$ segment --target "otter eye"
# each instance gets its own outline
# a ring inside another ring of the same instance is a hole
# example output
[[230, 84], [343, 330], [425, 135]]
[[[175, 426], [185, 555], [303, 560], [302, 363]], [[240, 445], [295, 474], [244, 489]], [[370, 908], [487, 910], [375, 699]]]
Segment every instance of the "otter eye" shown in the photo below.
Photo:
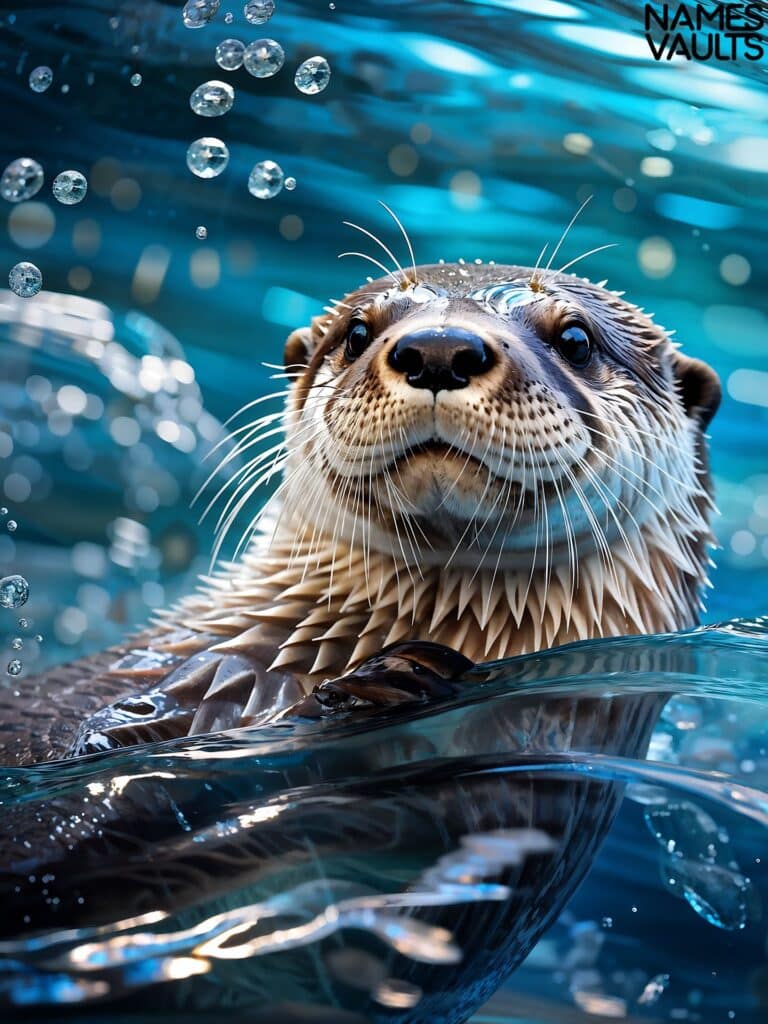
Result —
[[570, 325], [561, 332], [555, 346], [562, 356], [575, 367], [583, 368], [589, 363], [592, 353], [592, 340], [584, 328], [578, 325]]
[[348, 360], [353, 360], [359, 357], [365, 350], [372, 340], [372, 333], [370, 328], [366, 322], [360, 319], [353, 319], [349, 324], [346, 337], [345, 351], [345, 355]]

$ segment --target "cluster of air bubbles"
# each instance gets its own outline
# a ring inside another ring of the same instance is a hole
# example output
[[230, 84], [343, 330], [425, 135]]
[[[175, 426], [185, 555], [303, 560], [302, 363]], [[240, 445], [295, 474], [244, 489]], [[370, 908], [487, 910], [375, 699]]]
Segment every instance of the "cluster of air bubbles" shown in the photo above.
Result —
[[208, 235], [208, 231], [206, 226], [200, 224], [195, 231], [195, 235], [198, 240], [203, 240], [207, 239]]
[[275, 9], [275, 4], [274, 0], [247, 0], [243, 9], [244, 16], [249, 23], [259, 25], [268, 21], [274, 13]]
[[233, 71], [239, 69], [243, 64], [244, 56], [246, 48], [244, 42], [231, 38], [227, 38], [217, 45], [215, 53], [215, 59], [218, 66], [222, 69], [228, 71]]
[[274, 39], [264, 38], [251, 43], [244, 51], [243, 63], [248, 73], [257, 78], [266, 78], [275, 75], [283, 66], [285, 59], [283, 48]]
[[217, 13], [221, 4], [221, 0], [187, 0], [182, 11], [182, 16], [184, 24], [187, 28], [196, 29], [201, 28], [210, 22]]
[[296, 71], [294, 80], [297, 89], [307, 95], [314, 95], [324, 90], [330, 81], [331, 71], [328, 61], [323, 56], [315, 56], [304, 61]]
[[80, 172], [73, 169], [59, 173], [53, 183], [52, 190], [54, 198], [59, 202], [65, 205], [74, 205], [80, 203], [86, 195], [88, 187], [87, 178]]
[[258, 163], [251, 170], [248, 181], [248, 190], [255, 198], [266, 199], [274, 198], [281, 190], [284, 184], [284, 174], [281, 167], [275, 161], [266, 160]]
[[225, 143], [219, 139], [211, 137], [204, 137], [194, 141], [187, 149], [187, 165], [190, 171], [198, 177], [205, 179], [217, 177], [226, 169], [229, 161], [229, 151]]
[[132, 75], [130, 79], [130, 83], [133, 87], [137, 87], [141, 85], [143, 80], [142, 75], [137, 72]]
[[50, 67], [43, 65], [35, 68], [31, 71], [28, 81], [30, 89], [34, 92], [39, 93], [45, 92], [50, 86], [53, 80], [53, 73]]
[[[42, 286], [42, 275], [38, 267], [28, 261], [22, 261], [13, 266], [9, 274], [9, 286], [12, 292], [21, 298], [29, 298], [38, 294]], [[7, 527], [10, 529], [10, 522]]]
[[[247, 45], [239, 39], [226, 38], [215, 47], [215, 63], [224, 71], [235, 71], [242, 67], [254, 78], [268, 78], [277, 74], [285, 64], [284, 48], [273, 38], [261, 38]], [[226, 169], [230, 154], [225, 143], [217, 138], [201, 138], [190, 144], [187, 153], [187, 166], [194, 175], [205, 179], [216, 177]], [[190, 95], [190, 108], [198, 115], [208, 117], [221, 116], [231, 110], [235, 99], [234, 89], [228, 83], [212, 80], [199, 85]], [[296, 187], [296, 178], [286, 178], [282, 169], [275, 161], [266, 160], [254, 165], [248, 180], [248, 191], [259, 199], [274, 198], [283, 188], [292, 192]], [[321, 55], [304, 60], [295, 71], [294, 82], [298, 91], [306, 95], [321, 93], [330, 82], [331, 71], [328, 61]], [[190, 28], [199, 28], [209, 23], [219, 10], [221, 0], [187, 0], [183, 10], [184, 24]], [[275, 0], [247, 0], [243, 9], [245, 19], [252, 25], [264, 25], [275, 13]], [[207, 229], [200, 225], [196, 230], [196, 237], [201, 240], [207, 238]], [[231, 24], [233, 17], [229, 11], [224, 18], [225, 24]]]
[[22, 157], [11, 162], [5, 169], [0, 179], [0, 196], [8, 202], [17, 203], [30, 199], [36, 195], [42, 187], [44, 180], [44, 174], [41, 165], [32, 158]]
[[30, 588], [26, 579], [20, 575], [14, 574], [0, 579], [0, 607], [7, 608], [18, 608], [26, 604], [29, 597]]
[[216, 117], [224, 115], [231, 110], [235, 97], [234, 90], [230, 84], [213, 80], [202, 84], [193, 91], [190, 97], [190, 106], [193, 112], [200, 116], [207, 117]]

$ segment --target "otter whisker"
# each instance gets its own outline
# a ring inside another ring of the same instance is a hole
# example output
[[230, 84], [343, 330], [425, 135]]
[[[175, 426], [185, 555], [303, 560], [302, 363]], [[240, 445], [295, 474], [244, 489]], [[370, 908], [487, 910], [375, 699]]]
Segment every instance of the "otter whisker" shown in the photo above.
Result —
[[261, 396], [245, 404], [228, 418], [222, 426], [227, 427], [231, 422], [248, 410], [263, 402], [279, 397], [285, 400], [290, 395], [290, 388], [286, 388], [281, 391], [274, 392], [267, 395]]
[[[493, 503], [486, 519], [477, 536], [479, 543], [480, 535], [486, 528], [497, 506], [501, 501], [501, 509], [496, 519], [496, 524], [486, 545], [472, 579], [477, 575], [491, 550], [494, 541], [505, 516], [508, 505], [509, 498], [512, 492], [512, 479], [508, 477], [504, 481]], [[502, 425], [501, 451], [503, 452], [506, 441], [506, 426]], [[497, 476], [501, 469], [501, 454], [498, 458], [499, 463], [498, 470], [492, 475]], [[503, 545], [500, 548], [496, 563], [498, 565]], [[495, 578], [495, 570], [492, 579], [491, 587]]]
[[[268, 481], [275, 473], [280, 471], [287, 465], [288, 461], [306, 441], [301, 431], [292, 448], [283, 456], [279, 456], [280, 449], [286, 445], [285, 440], [277, 447], [277, 453], [269, 466], [260, 472], [258, 479], [251, 485], [252, 477], [241, 482], [235, 492], [230, 498], [220, 516], [217, 525], [218, 537], [216, 558], [229, 530], [242, 509], [258, 488]], [[236, 552], [240, 551], [246, 538], [252, 535], [256, 524], [263, 513], [263, 507], [246, 530], [237, 547]], [[237, 501], [238, 494], [242, 494], [241, 498]]]
[[340, 253], [337, 258], [354, 257], [358, 257], [373, 264], [383, 271], [387, 276], [391, 278], [396, 285], [400, 283], [394, 273], [379, 261], [372, 257], [364, 253], [352, 251]]
[[576, 221], [593, 197], [590, 195], [584, 201], [577, 210], [569, 222], [559, 239], [551, 254], [547, 264], [544, 271], [549, 271], [559, 251]]
[[347, 221], [343, 221], [343, 224], [352, 228], [360, 232], [369, 238], [377, 244], [393, 262], [397, 270], [403, 275], [405, 274], [404, 269], [390, 248], [380, 239], [368, 230], [352, 222]]
[[618, 246], [619, 243], [609, 243], [594, 248], [574, 258], [559, 268], [556, 273], [563, 273], [571, 267], [582, 260], [590, 256], [605, 250]]
[[[252, 470], [255, 465], [279, 451], [284, 447], [285, 442], [282, 440], [277, 444], [244, 464], [224, 482], [206, 507], [198, 522], [203, 522], [212, 508], [227, 489], [233, 486], [238, 479]], [[205, 484], [196, 494], [192, 504], [196, 503], [209, 483], [219, 471], [218, 466], [216, 471], [209, 477]], [[268, 432], [251, 442], [251, 444], [259, 443], [268, 436], [283, 432], [282, 426], [276, 430]]]
[[594, 512], [584, 491], [571, 469], [566, 463], [555, 445], [553, 452], [572, 488], [587, 518], [596, 546], [599, 555], [603, 560], [607, 572], [611, 573], [618, 591], [619, 587], [619, 580], [614, 558], [610, 550], [605, 533], [596, 518]]
[[[285, 413], [281, 410], [277, 412], [261, 418], [246, 425], [231, 433], [227, 440], [234, 441], [238, 434], [243, 435], [223, 457], [208, 477], [193, 500], [192, 505], [214, 477], [231, 461], [241, 454], [250, 444], [251, 438], [265, 427], [278, 420], [283, 420]], [[213, 454], [213, 449], [208, 455]], [[217, 447], [221, 448], [221, 442]]]
[[[688, 487], [689, 483], [678, 478], [673, 475], [661, 465], [657, 465], [658, 459], [653, 458], [645, 452], [630, 445], [628, 441], [624, 440], [622, 442], [629, 452], [650, 466], [655, 471], [664, 476], [672, 483], [681, 487]], [[617, 438], [590, 425], [589, 430], [593, 435], [605, 438], [614, 443], [618, 442]], [[690, 452], [686, 453], [684, 449], [670, 445], [675, 452], [683, 457], [691, 458]], [[613, 424], [604, 417], [597, 417], [602, 423], [618, 427], [620, 424]], [[587, 416], [592, 415], [580, 410], [580, 415]], [[633, 432], [640, 433], [633, 427]], [[656, 441], [661, 441], [660, 434]]]
[[[613, 503], [624, 510], [628, 517], [639, 532], [639, 525], [629, 509], [588, 464], [584, 458], [575, 458], [575, 464], [590, 480], [594, 489], [602, 499], [607, 512], [611, 517], [633, 563], [640, 575], [641, 571], [638, 561], [626, 532], [616, 513]], [[605, 500], [606, 493], [611, 500]]]
[[[633, 423], [628, 423], [611, 420], [606, 411], [602, 414], [591, 413], [585, 410], [579, 410], [579, 416], [595, 419], [602, 423], [624, 430], [629, 430], [640, 437], [647, 437], [654, 443], [662, 446], [678, 454], [686, 461], [690, 459], [691, 455], [690, 449], [685, 448], [675, 443], [660, 430], [655, 431], [645, 431]], [[596, 434], [601, 433], [590, 425], [589, 430]]]
[[407, 246], [411, 261], [414, 277], [414, 283], [418, 283], [418, 278], [416, 262], [414, 251], [410, 238], [404, 226], [399, 218], [387, 204], [380, 200], [380, 204], [394, 221], [400, 230], [403, 236]]
[[537, 274], [539, 270], [541, 262], [545, 254], [548, 247], [548, 243], [545, 243], [541, 250], [537, 259], [531, 275], [529, 284], [532, 289], [538, 284]]

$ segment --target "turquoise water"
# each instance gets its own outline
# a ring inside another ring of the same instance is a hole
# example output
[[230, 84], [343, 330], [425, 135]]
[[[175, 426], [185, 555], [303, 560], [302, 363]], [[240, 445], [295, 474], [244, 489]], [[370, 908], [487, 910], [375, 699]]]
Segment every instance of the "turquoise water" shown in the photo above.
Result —
[[[400, 245], [381, 200], [405, 222], [420, 262], [460, 258], [531, 264], [588, 196], [593, 196], [563, 246], [564, 259], [616, 242], [582, 262], [584, 273], [622, 289], [676, 333], [687, 352], [710, 361], [724, 381], [724, 402], [711, 427], [713, 466], [720, 513], [708, 623], [764, 614], [768, 553], [768, 360], [764, 266], [768, 153], [764, 64], [654, 64], [641, 37], [638, 4], [525, 1], [293, 3], [282, 1], [265, 27], [247, 25], [239, 4], [224, 2], [212, 24], [196, 32], [183, 27], [179, 4], [129, 0], [12, 4], [0, 2], [1, 163], [26, 155], [42, 163], [47, 183], [30, 202], [1, 208], [0, 265], [32, 260], [43, 273], [44, 293], [29, 301], [0, 293], [0, 501], [19, 528], [0, 532], [0, 574], [22, 572], [31, 584], [24, 629], [4, 610], [2, 664], [16, 654], [11, 640], [23, 638], [19, 678], [112, 642], [184, 590], [206, 565], [214, 525], [188, 510], [205, 472], [204, 456], [224, 435], [222, 424], [240, 405], [280, 385], [270, 378], [288, 332], [365, 279], [367, 265], [336, 254], [356, 246], [350, 219]], [[728, 632], [642, 642], [603, 671], [599, 644], [592, 670], [616, 692], [683, 693], [656, 725], [649, 763], [602, 761], [594, 735], [568, 770], [632, 783], [601, 853], [567, 907], [548, 906], [556, 921], [479, 1020], [581, 1020], [572, 1014], [694, 1021], [759, 1020], [766, 1007], [765, 842], [765, 639]], [[173, 754], [169, 803], [199, 810], [190, 834], [176, 816], [158, 843], [180, 841], [229, 817], [224, 805], [254, 801], [244, 779], [261, 771], [260, 737], [205, 746], [205, 775], [215, 788], [204, 800], [196, 744]], [[68, 769], [10, 773], [5, 798], [15, 810], [60, 794], [83, 800], [87, 782], [144, 774], [154, 754], [125, 753]], [[18, 986], [34, 995], [41, 1018], [70, 991], [98, 1010], [99, 991], [78, 989], [67, 963], [43, 967], [65, 987], [44, 990], [33, 950], [5, 949], [0, 994], [18, 1008]], [[467, 823], [459, 813], [450, 832], [378, 865], [347, 864], [339, 879], [366, 870], [365, 893], [399, 891], [459, 843]], [[451, 758], [496, 757], [501, 775], [519, 770], [510, 749], [444, 749], [435, 739], [427, 754], [444, 759], [411, 786], [431, 806], [450, 792], [457, 773], [479, 770]], [[247, 42], [268, 34], [284, 46], [287, 65], [273, 79], [217, 68], [214, 47], [229, 35]], [[239, 975], [224, 971], [224, 982], [167, 981], [154, 992], [179, 992], [179, 1006], [203, 1018], [242, 994]], [[573, 661], [527, 661], [525, 687], [542, 701], [557, 684], [572, 696], [593, 684]], [[220, 136], [230, 148], [230, 167], [215, 180], [197, 180], [185, 167], [187, 145], [206, 133]], [[371, 1017], [358, 989], [302, 963], [308, 1002], [332, 1002]], [[203, 120], [188, 109], [191, 90], [212, 77], [233, 83], [236, 103], [226, 117]], [[298, 185], [266, 202], [249, 196], [246, 185], [252, 165], [274, 159]], [[302, 739], [325, 765], [309, 782], [354, 783], [354, 757], [343, 750], [332, 772], [333, 746], [325, 735]], [[293, 88], [293, 68], [316, 53], [328, 58], [333, 78], [324, 93], [304, 97]], [[388, 781], [425, 755], [404, 722], [393, 726]], [[90, 180], [86, 200], [68, 208], [50, 197], [53, 176], [77, 168]], [[489, 995], [479, 980], [505, 971], [471, 961], [460, 982], [469, 1013]], [[459, 706], [425, 712], [440, 737], [454, 735]], [[233, 882], [204, 914], [233, 913], [247, 899]], [[54, 84], [42, 95], [29, 90], [28, 73], [41, 63], [51, 66]], [[280, 760], [269, 767], [277, 793], [298, 785]], [[285, 878], [273, 873], [248, 904], [275, 898]], [[643, 660], [670, 650], [670, 658], [637, 683]], [[153, 975], [149, 966], [127, 988], [123, 1010]], [[264, 1005], [264, 982], [252, 957], [254, 999]], [[500, 702], [521, 684], [517, 669], [508, 670]], [[525, 767], [541, 784], [558, 763]], [[317, 878], [336, 878], [324, 857], [316, 859]], [[231, 762], [247, 766], [227, 791]], [[750, 789], [747, 801], [728, 791], [730, 783]], [[428, 991], [421, 974], [399, 974]], [[325, 901], [359, 897], [343, 888]], [[667, 863], [682, 848], [687, 867]], [[122, 988], [107, 970], [97, 980]], [[167, 1020], [179, 1008], [167, 995]], [[369, 936], [368, 955], [382, 954]]]

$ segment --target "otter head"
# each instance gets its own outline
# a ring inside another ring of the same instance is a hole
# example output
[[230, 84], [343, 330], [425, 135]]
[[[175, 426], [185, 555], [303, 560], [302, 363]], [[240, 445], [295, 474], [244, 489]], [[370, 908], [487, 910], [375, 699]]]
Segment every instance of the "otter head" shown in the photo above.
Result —
[[592, 554], [608, 563], [641, 558], [650, 534], [675, 533], [691, 574], [703, 579], [709, 498], [703, 432], [718, 407], [719, 380], [707, 365], [680, 355], [662, 328], [616, 293], [574, 276], [513, 266], [441, 265], [417, 267], [413, 275], [375, 281], [358, 290], [288, 339], [284, 362], [297, 377], [288, 414], [288, 502], [317, 531], [422, 565], [571, 572], [577, 578], [580, 561]]

